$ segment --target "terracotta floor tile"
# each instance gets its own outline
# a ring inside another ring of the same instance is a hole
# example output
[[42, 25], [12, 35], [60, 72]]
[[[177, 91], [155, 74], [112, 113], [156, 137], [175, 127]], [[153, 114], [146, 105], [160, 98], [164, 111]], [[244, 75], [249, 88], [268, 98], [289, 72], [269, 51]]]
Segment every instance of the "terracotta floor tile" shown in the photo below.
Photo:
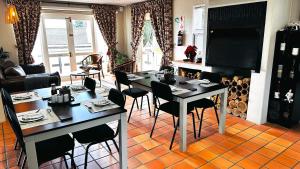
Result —
[[193, 169], [195, 168], [188, 163], [184, 161], [182, 161], [176, 164], [171, 167], [173, 169]]
[[128, 159], [128, 168], [130, 169], [134, 169], [141, 165], [142, 163], [134, 157], [132, 157]]
[[151, 161], [144, 165], [149, 169], [164, 169], [165, 167], [164, 163], [159, 160], [155, 159], [157, 160], [153, 160]]
[[243, 157], [236, 153], [232, 151], [229, 151], [225, 153], [221, 156], [234, 163], [235, 163], [243, 159]]
[[204, 150], [205, 148], [200, 145], [199, 142], [195, 142], [197, 143], [194, 143], [188, 146], [187, 151], [189, 153], [194, 154], [199, 152], [200, 151]]
[[286, 156], [297, 160], [300, 161], [300, 153], [297, 152], [292, 150], [293, 149], [287, 149], [284, 153], [283, 151], [283, 155], [285, 155]]
[[258, 153], [254, 153], [252, 154], [246, 158], [249, 159], [261, 165], [263, 165], [270, 161], [270, 159], [265, 156], [262, 155]]
[[206, 149], [204, 150], [203, 150], [196, 154], [198, 156], [207, 161], [211, 161], [213, 159], [217, 157], [217, 154], [213, 153], [210, 151]]
[[149, 139], [150, 137], [150, 136], [147, 132], [146, 134], [142, 134], [132, 138], [138, 143], [140, 143], [145, 141]]
[[274, 143], [270, 143], [265, 146], [265, 147], [269, 149], [279, 153], [285, 150], [286, 148], [282, 146], [278, 145]]
[[300, 162], [298, 162], [298, 163], [295, 167], [294, 165], [294, 169], [300, 169]]
[[145, 151], [145, 149], [140, 145], [134, 145], [136, 146], [129, 147], [128, 150], [128, 156], [129, 158], [136, 155], [141, 153]]
[[168, 153], [169, 151], [168, 147], [164, 146], [166, 145], [162, 145], [157, 147], [156, 147], [150, 150], [151, 153], [158, 157], [162, 156]]
[[156, 147], [160, 145], [160, 143], [154, 140], [149, 140], [147, 141], [146, 141], [142, 143], [141, 142], [141, 146], [142, 146], [147, 150], [154, 149], [152, 148]]
[[242, 167], [246, 169], [258, 169], [262, 166], [261, 165], [249, 159], [245, 159], [237, 163], [238, 165], [238, 166]]
[[164, 163], [166, 167], [170, 166], [184, 159], [183, 158], [183, 157], [180, 156], [172, 152], [169, 153], [161, 157], [160, 160]]
[[208, 163], [200, 167], [200, 169], [219, 169], [217, 167], [210, 163]]
[[274, 158], [277, 154], [278, 156], [278, 153], [274, 151], [264, 147], [260, 149], [258, 151], [256, 151], [262, 155], [266, 156], [268, 158]]
[[139, 160], [140, 162], [144, 164], [153, 160], [157, 157], [148, 151], [144, 151], [146, 152], [143, 152], [135, 156], [135, 158]]
[[232, 166], [233, 164], [233, 163], [229, 161], [224, 158], [220, 157], [219, 157], [209, 162], [211, 163], [217, 167], [222, 169], [223, 168], [228, 168]]
[[257, 136], [258, 137], [270, 142], [271, 141], [275, 139], [276, 137], [267, 133], [263, 133]]
[[280, 145], [284, 147], [288, 147], [293, 144], [292, 143], [292, 142], [289, 141], [285, 139], [281, 138], [278, 138], [274, 140], [273, 143]]
[[236, 153], [242, 157], [245, 157], [252, 153], [252, 151], [251, 151], [245, 147], [241, 145], [242, 146], [239, 146], [231, 150], [232, 151]]
[[195, 168], [197, 168], [207, 163], [206, 160], [205, 160], [202, 158], [196, 155], [192, 155], [194, 156], [191, 156], [187, 158], [184, 160], [183, 161], [187, 162], [187, 163]]
[[233, 165], [235, 166], [230, 167], [230, 169], [243, 169], [243, 168], [237, 165]]
[[292, 149], [292, 150], [297, 152], [300, 153], [300, 144], [295, 144], [290, 147], [288, 148]]
[[296, 165], [298, 161], [294, 159], [289, 157], [282, 154], [281, 154], [274, 159], [275, 161], [280, 163], [286, 166], [291, 168]]
[[254, 129], [254, 128], [251, 127], [247, 129], [243, 132], [250, 134], [254, 136], [256, 136], [262, 132], [262, 131]]
[[289, 167], [282, 165], [282, 164], [275, 161], [272, 161], [268, 163], [268, 165], [267, 163], [265, 167], [272, 169], [289, 169]]
[[249, 149], [249, 150], [254, 152], [255, 151], [262, 147], [262, 146], [259, 145], [255, 143], [248, 141], [244, 143], [240, 146], [246, 147], [245, 148]]

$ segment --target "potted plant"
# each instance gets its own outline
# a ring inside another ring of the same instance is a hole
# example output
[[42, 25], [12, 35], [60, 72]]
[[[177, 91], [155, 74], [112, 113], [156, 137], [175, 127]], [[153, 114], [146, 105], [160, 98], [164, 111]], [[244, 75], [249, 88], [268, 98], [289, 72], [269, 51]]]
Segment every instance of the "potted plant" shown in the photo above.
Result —
[[197, 54], [196, 52], [197, 48], [196, 46], [189, 45], [186, 49], [184, 53], [186, 55], [187, 59], [189, 59], [190, 62], [195, 62], [195, 58]]

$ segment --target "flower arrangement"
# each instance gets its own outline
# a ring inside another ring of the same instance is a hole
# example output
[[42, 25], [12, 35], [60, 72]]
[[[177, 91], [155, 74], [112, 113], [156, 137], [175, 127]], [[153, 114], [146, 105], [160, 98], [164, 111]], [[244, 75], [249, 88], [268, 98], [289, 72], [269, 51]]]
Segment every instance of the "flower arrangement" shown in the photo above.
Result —
[[184, 53], [188, 59], [192, 62], [196, 61], [195, 60], [195, 56], [198, 54], [196, 53], [197, 47], [195, 46], [189, 45], [186, 49]]

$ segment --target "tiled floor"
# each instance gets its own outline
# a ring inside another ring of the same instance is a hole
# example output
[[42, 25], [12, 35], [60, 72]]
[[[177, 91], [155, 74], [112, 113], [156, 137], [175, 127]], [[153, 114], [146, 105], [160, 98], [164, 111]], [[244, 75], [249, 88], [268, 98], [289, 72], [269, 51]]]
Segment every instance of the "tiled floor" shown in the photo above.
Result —
[[[172, 116], [161, 112], [152, 139], [149, 137], [154, 118], [149, 116], [146, 101], [142, 110], [135, 109], [132, 116], [130, 124], [128, 124], [128, 159], [129, 168], [138, 168], [142, 169], [147, 168], [151, 169], [170, 168], [186, 169], [193, 168], [266, 168], [273, 169], [296, 168], [300, 169], [300, 126], [293, 129], [288, 129], [272, 124], [260, 125], [256, 125], [227, 114], [226, 127], [226, 133], [223, 135], [217, 133], [217, 124], [216, 119], [212, 110], [206, 110], [204, 117], [204, 121], [200, 139], [195, 140], [193, 136], [191, 117], [188, 120], [188, 151], [184, 153], [180, 152], [178, 147], [179, 139], [179, 133], [177, 134], [172, 151], [168, 150], [173, 131]], [[8, 123], [4, 122], [2, 131], [0, 129], [0, 144], [1, 148], [0, 161], [0, 168], [17, 168], [16, 159], [19, 151], [12, 150], [14, 145], [15, 137]], [[113, 153], [111, 155], [104, 144], [100, 144], [90, 148], [88, 168], [92, 169], [103, 168], [118, 168], [118, 154], [112, 144]], [[75, 155], [75, 161], [79, 169], [83, 166], [85, 149], [83, 145], [76, 144]], [[60, 158], [51, 161], [42, 165], [41, 168], [46, 169], [51, 169], [66, 168]], [[126, 108], [130, 111], [132, 100], [127, 98]], [[111, 126], [116, 127], [115, 122]], [[199, 123], [197, 120], [197, 131]]]

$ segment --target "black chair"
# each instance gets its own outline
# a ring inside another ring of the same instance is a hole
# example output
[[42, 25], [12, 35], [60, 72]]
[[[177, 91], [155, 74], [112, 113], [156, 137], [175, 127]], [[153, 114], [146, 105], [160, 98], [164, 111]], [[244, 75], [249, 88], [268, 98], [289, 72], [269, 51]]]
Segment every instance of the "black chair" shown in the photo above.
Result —
[[[179, 124], [179, 103], [173, 100], [173, 97], [171, 89], [169, 85], [159, 82], [153, 81], [152, 80], [151, 85], [152, 91], [156, 101], [155, 102], [155, 108], [157, 109], [157, 113], [155, 115], [155, 119], [152, 130], [150, 136], [152, 138], [153, 133], [158, 116], [159, 112], [159, 110], [161, 110], [172, 115], [173, 117], [174, 129], [175, 127], [169, 150], [170, 148], [171, 151], [174, 140], [176, 133], [177, 128]], [[193, 122], [194, 136], [196, 139], [196, 135], [195, 122], [194, 113], [191, 111], [194, 109], [193, 104], [189, 103], [187, 106], [187, 114], [191, 114], [192, 116]], [[169, 102], [161, 104], [160, 103], [159, 98], [160, 98]], [[177, 121], [177, 123], [175, 123], [175, 119], [174, 116], [178, 118]]]
[[128, 119], [128, 123], [130, 120], [130, 119], [133, 109], [135, 102], [136, 102], [138, 110], [139, 108], [137, 99], [140, 97], [141, 97], [141, 108], [142, 110], [143, 97], [146, 96], [147, 98], [149, 113], [150, 117], [151, 115], [150, 104], [149, 102], [148, 91], [138, 88], [132, 88], [130, 85], [131, 83], [129, 79], [128, 78], [126, 73], [121, 71], [115, 71], [115, 74], [117, 86], [118, 89], [121, 90], [121, 84], [128, 86], [128, 89], [123, 90], [122, 93], [131, 97], [134, 98], [134, 99], [130, 112]]
[[[214, 101], [210, 99], [206, 99], [206, 98], [198, 100], [193, 103], [197, 113], [198, 118], [200, 121], [198, 137], [200, 137], [201, 130], [202, 126], [203, 116], [205, 109], [213, 107], [215, 112], [215, 114], [219, 125], [219, 119], [217, 111], [217, 107], [216, 106], [218, 99], [219, 96], [217, 94], [215, 101]], [[200, 79], [208, 79], [210, 82], [215, 83], [219, 83], [221, 82], [221, 78], [220, 74], [216, 73], [205, 72], [201, 72], [200, 77]], [[199, 118], [199, 114], [197, 108], [202, 108], [201, 117], [202, 118]]]
[[[3, 88], [1, 89], [1, 93], [3, 105], [5, 105], [12, 109], [14, 111], [15, 111], [12, 99], [9, 93]], [[18, 146], [18, 140], [16, 139], [14, 146], [14, 150], [16, 150]], [[4, 111], [5, 115], [8, 120], [11, 120], [8, 117], [8, 113], [7, 115], [6, 111]], [[18, 161], [18, 165], [20, 162], [21, 161]]]
[[96, 85], [96, 81], [91, 78], [87, 77], [86, 77], [84, 82], [84, 86], [89, 89], [93, 92], [95, 92]]
[[[73, 158], [74, 146], [74, 142], [72, 138], [68, 135], [65, 135], [50, 139], [36, 143], [36, 149], [38, 165], [40, 165], [43, 163], [63, 156], [65, 163], [65, 164], [68, 169], [68, 166], [66, 160], [65, 155], [69, 155], [71, 158], [72, 163], [73, 167], [76, 167]], [[17, 138], [22, 149], [21, 150], [19, 158], [21, 159], [24, 153], [25, 155], [23, 163], [21, 167], [23, 169], [25, 165], [27, 159], [26, 152], [25, 143], [24, 143], [22, 131], [16, 115], [14, 111], [7, 106], [5, 106], [5, 110], [8, 115], [9, 121], [12, 128]], [[68, 151], [70, 151], [73, 153], [68, 153]]]
[[[116, 132], [106, 124], [105, 124], [91, 128], [76, 132], [73, 133], [73, 138], [77, 140], [79, 143], [83, 144], [87, 144], [85, 158], [84, 168], [87, 168], [87, 163], [88, 153], [89, 147], [93, 145], [98, 143], [105, 142], [105, 143], [111, 153], [111, 151], [110, 147], [107, 141], [112, 140], [117, 150], [119, 151], [118, 145], [114, 139], [118, 134], [119, 132], [119, 122], [118, 125]], [[124, 109], [125, 101], [122, 93], [119, 91], [115, 89], [110, 89], [108, 99], [110, 100]]]

